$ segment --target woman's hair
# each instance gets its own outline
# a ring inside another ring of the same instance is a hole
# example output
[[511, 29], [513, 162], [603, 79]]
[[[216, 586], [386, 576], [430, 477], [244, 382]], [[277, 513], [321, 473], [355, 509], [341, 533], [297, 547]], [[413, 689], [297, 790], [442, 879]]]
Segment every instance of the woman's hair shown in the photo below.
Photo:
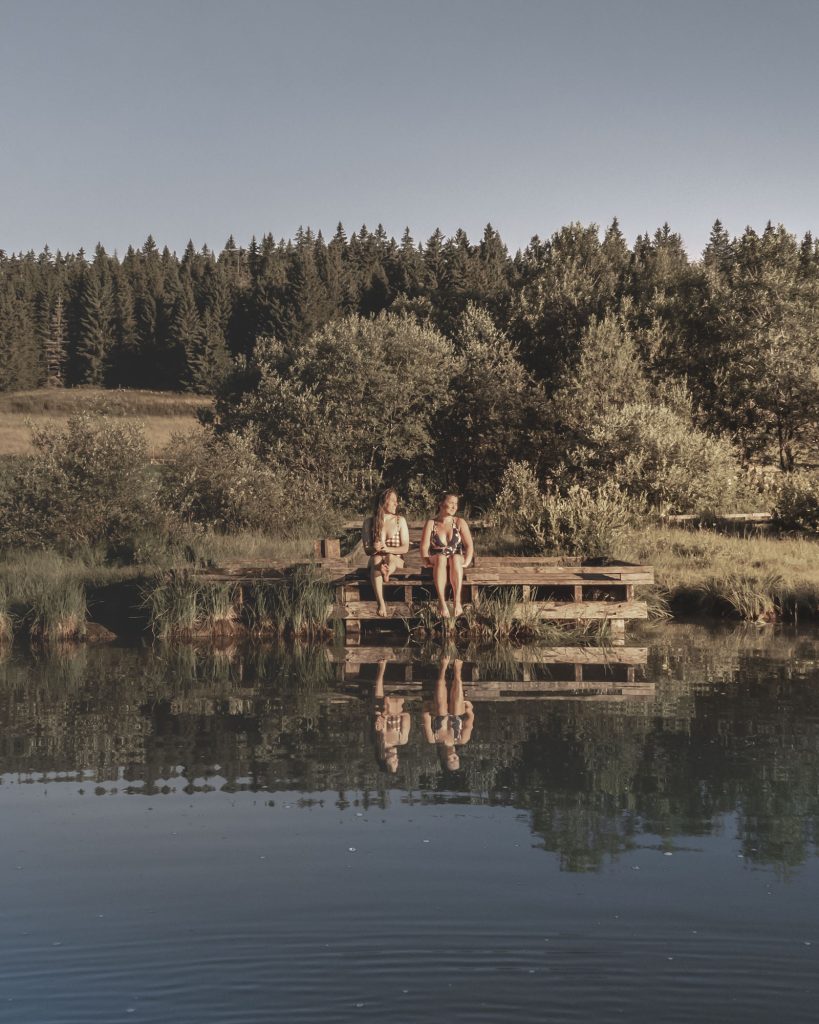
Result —
[[380, 492], [375, 501], [374, 509], [371, 524], [372, 535], [371, 542], [374, 546], [384, 526], [385, 505], [391, 495], [398, 497], [396, 489], [390, 487]]
[[450, 498], [455, 498], [458, 502], [460, 496], [448, 490], [447, 492], [441, 492], [437, 501], [436, 514], [441, 511], [446, 501]]

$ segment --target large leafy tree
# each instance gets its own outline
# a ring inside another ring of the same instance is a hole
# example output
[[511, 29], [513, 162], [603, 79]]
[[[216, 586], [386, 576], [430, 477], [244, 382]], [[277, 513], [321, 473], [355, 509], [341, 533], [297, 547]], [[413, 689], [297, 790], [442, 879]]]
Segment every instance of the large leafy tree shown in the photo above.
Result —
[[321, 483], [330, 497], [342, 505], [361, 504], [378, 486], [404, 477], [409, 467], [432, 452], [432, 425], [447, 396], [447, 384], [454, 359], [452, 344], [435, 330], [418, 324], [412, 317], [383, 314], [371, 320], [356, 315], [332, 322], [306, 339], [296, 350], [271, 342], [259, 346], [255, 358], [238, 385], [235, 377], [227, 382], [217, 397], [215, 428], [250, 435], [260, 455], [270, 463]]
[[518, 359], [516, 348], [496, 326], [485, 310], [469, 305], [459, 321], [455, 339], [456, 358], [452, 366], [446, 406], [435, 420], [433, 429], [436, 441], [434, 464], [442, 487], [457, 490], [474, 506], [486, 507], [495, 496], [505, 467], [510, 459], [536, 459], [538, 424], [544, 404], [542, 389]]

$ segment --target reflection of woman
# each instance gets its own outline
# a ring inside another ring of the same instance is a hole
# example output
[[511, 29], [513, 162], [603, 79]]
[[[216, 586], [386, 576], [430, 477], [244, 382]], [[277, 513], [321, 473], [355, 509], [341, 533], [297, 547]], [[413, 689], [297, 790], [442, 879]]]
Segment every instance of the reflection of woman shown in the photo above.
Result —
[[373, 515], [365, 519], [362, 529], [362, 541], [365, 552], [370, 556], [368, 565], [370, 578], [376, 598], [379, 616], [385, 617], [387, 612], [384, 600], [383, 587], [394, 570], [404, 565], [403, 555], [409, 551], [409, 535], [406, 519], [397, 513], [398, 503], [398, 495], [394, 489], [388, 488], [378, 496]]
[[384, 675], [387, 662], [383, 658], [379, 663], [374, 692], [374, 724], [377, 758], [380, 764], [393, 774], [397, 772], [399, 762], [398, 747], [408, 742], [411, 722], [409, 713], [404, 710], [404, 697], [384, 696]]
[[475, 552], [469, 527], [465, 520], [457, 515], [458, 499], [456, 495], [444, 494], [439, 502], [435, 518], [426, 521], [420, 544], [420, 552], [423, 563], [432, 567], [434, 581], [439, 603], [439, 613], [444, 619], [449, 617], [446, 599], [447, 579], [452, 586], [455, 618], [463, 614], [462, 599], [463, 569], [471, 564]]
[[456, 772], [460, 766], [460, 759], [456, 748], [467, 743], [471, 737], [474, 723], [473, 703], [465, 699], [461, 675], [462, 661], [457, 658], [453, 664], [453, 679], [448, 689], [445, 674], [450, 660], [445, 657], [441, 659], [439, 676], [436, 685], [433, 701], [426, 705], [423, 712], [424, 731], [428, 742], [435, 744], [443, 768]]

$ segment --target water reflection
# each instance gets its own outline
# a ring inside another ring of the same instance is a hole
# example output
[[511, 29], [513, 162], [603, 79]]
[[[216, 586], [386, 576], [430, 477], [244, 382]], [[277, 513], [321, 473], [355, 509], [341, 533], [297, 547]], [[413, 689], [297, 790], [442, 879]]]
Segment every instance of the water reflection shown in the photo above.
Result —
[[458, 748], [464, 746], [471, 739], [475, 718], [473, 703], [465, 698], [462, 675], [463, 659], [454, 658], [452, 678], [447, 682], [446, 674], [450, 659], [445, 656], [440, 659], [439, 672], [432, 700], [425, 703], [423, 713], [424, 732], [428, 742], [434, 744], [442, 767], [447, 771], [456, 772], [460, 767], [460, 758]]
[[358, 799], [364, 807], [396, 802], [460, 801], [513, 806], [526, 812], [536, 841], [570, 870], [595, 870], [607, 860], [651, 840], [670, 852], [696, 838], [736, 829], [744, 858], [788, 870], [816, 851], [819, 816], [819, 639], [815, 631], [714, 631], [676, 624], [651, 633], [645, 647], [623, 648], [607, 660], [596, 653], [577, 661], [577, 650], [464, 652], [463, 659], [414, 651], [297, 649], [73, 648], [32, 656], [15, 649], [0, 664], [0, 770], [5, 784], [52, 778], [83, 780], [89, 791], [152, 794], [213, 789], [336, 793], [339, 807]]
[[398, 748], [408, 743], [411, 722], [410, 713], [404, 708], [405, 698], [399, 695], [385, 695], [384, 680], [388, 660], [381, 658], [378, 662], [378, 669], [373, 689], [374, 713], [374, 727], [378, 763], [393, 774], [397, 773], [399, 764]]

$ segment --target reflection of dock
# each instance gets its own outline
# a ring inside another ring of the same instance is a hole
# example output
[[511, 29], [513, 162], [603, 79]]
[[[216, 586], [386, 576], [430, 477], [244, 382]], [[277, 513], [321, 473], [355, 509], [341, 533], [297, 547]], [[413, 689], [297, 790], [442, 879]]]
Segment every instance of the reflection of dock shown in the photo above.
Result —
[[[463, 665], [463, 682], [474, 702], [534, 699], [623, 699], [654, 696], [655, 684], [637, 678], [637, 670], [647, 663], [647, 648], [531, 647], [505, 651], [501, 663], [487, 658], [486, 662], [466, 661]], [[420, 697], [421, 689], [432, 684], [438, 671], [434, 662], [420, 659], [418, 651], [411, 648], [357, 647], [331, 653], [341, 688], [373, 684], [381, 662], [386, 662], [383, 684], [385, 694], [402, 694], [409, 698]]]

